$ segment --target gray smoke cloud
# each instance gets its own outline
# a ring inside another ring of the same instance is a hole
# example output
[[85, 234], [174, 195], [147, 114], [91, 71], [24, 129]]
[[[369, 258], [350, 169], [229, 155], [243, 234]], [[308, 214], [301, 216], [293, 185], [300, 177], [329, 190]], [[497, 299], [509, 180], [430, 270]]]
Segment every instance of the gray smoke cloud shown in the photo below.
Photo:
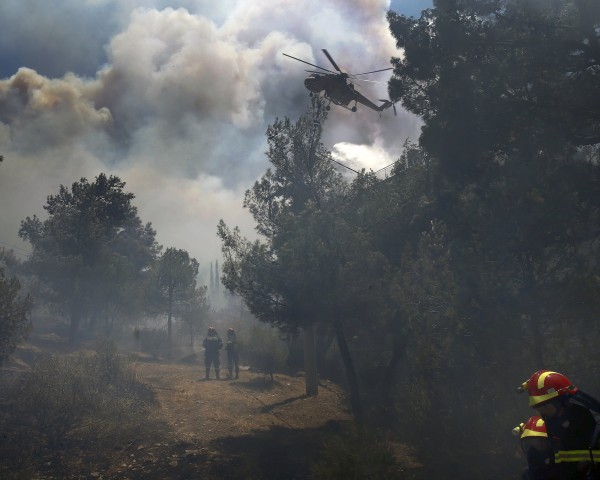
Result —
[[[305, 65], [283, 56], [283, 52], [327, 68], [333, 68], [320, 50], [326, 47], [341, 68], [353, 74], [389, 66], [389, 57], [398, 55], [384, 15], [390, 5], [388, 0], [250, 0], [204, 1], [62, 0], [55, 2], [9, 0], [0, 6], [0, 64], [0, 153], [6, 158], [0, 166], [0, 244], [27, 248], [17, 237], [20, 221], [32, 213], [43, 217], [46, 196], [84, 176], [91, 180], [101, 172], [119, 176], [136, 196], [134, 202], [143, 221], [152, 221], [162, 245], [186, 249], [203, 265], [221, 256], [215, 227], [221, 217], [230, 225], [239, 225], [245, 235], [253, 237], [253, 220], [242, 207], [243, 194], [267, 168], [265, 131], [269, 123], [286, 116], [294, 120], [306, 111], [309, 98], [303, 84]], [[379, 169], [399, 157], [405, 138], [418, 138], [419, 120], [400, 109], [396, 118], [389, 109], [382, 116], [361, 106], [356, 114], [333, 106], [323, 139], [337, 158], [356, 168]], [[386, 84], [356, 84], [369, 99], [387, 98]], [[372, 78], [385, 82], [390, 77], [386, 72]]]

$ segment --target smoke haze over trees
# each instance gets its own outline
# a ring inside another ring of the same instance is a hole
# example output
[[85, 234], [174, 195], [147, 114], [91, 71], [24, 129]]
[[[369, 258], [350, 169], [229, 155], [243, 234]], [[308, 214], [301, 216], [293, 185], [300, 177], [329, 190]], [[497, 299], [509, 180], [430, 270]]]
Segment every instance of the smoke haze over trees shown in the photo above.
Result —
[[31, 326], [29, 317], [32, 301], [31, 296], [22, 294], [20, 281], [15, 277], [6, 278], [5, 271], [0, 265], [0, 365], [5, 361], [14, 350], [17, 344], [26, 338]]
[[[225, 260], [219, 264], [225, 288], [242, 298], [252, 314], [286, 339], [291, 358], [299, 330], [308, 334], [307, 392], [317, 373], [340, 382], [347, 391], [352, 413], [362, 424], [385, 429], [387, 435], [415, 447], [423, 467], [414, 478], [461, 479], [516, 477], [523, 463], [509, 430], [530, 415], [526, 398], [518, 397], [513, 389], [534, 371], [544, 367], [563, 372], [579, 387], [599, 397], [600, 279], [600, 5], [596, 0], [438, 0], [417, 19], [390, 12], [386, 18], [395, 43], [390, 98], [423, 122], [419, 141], [409, 141], [391, 126], [357, 116], [358, 135], [396, 136], [385, 145], [403, 145], [391, 176], [383, 181], [371, 172], [361, 171], [348, 182], [337, 170], [324, 140], [344, 131], [339, 114], [328, 115], [317, 98], [308, 112], [300, 113], [292, 94], [282, 102], [289, 109], [266, 126], [267, 161], [271, 164], [245, 183], [244, 206], [253, 219], [238, 229], [237, 212], [216, 226]], [[190, 344], [207, 309], [206, 288], [196, 284], [199, 264], [188, 251], [169, 246], [161, 257], [155, 229], [142, 223], [121, 178], [100, 173], [92, 184], [84, 178], [47, 199], [48, 220], [28, 216], [19, 232], [34, 248], [25, 266], [47, 284], [41, 301], [59, 305], [71, 321], [73, 336], [81, 324], [109, 326], [159, 311], [158, 271], [176, 283], [162, 282], [170, 306], [162, 312], [177, 312], [189, 328]], [[174, 23], [169, 31], [179, 39], [175, 25], [206, 25], [202, 30], [233, 56], [235, 52], [222, 44], [221, 29], [250, 42], [261, 28], [239, 31], [229, 21], [218, 27], [181, 10], [137, 11], [128, 27], [111, 41], [110, 64], [91, 84], [68, 76], [58, 84], [41, 80], [35, 72], [22, 70], [3, 86], [12, 92], [19, 84], [39, 86], [40, 94], [67, 95], [68, 86], [102, 100], [79, 111], [87, 126], [103, 124], [112, 115], [118, 129], [104, 132], [118, 142], [153, 138], [162, 122], [145, 124], [154, 109], [175, 120], [168, 132], [197, 131], [205, 126], [195, 107], [178, 97], [167, 96], [147, 110], [126, 109], [129, 101], [161, 90], [143, 75], [165, 59], [183, 63], [196, 53], [187, 42], [175, 53], [157, 47], [153, 55], [140, 56], [138, 66], [124, 63], [132, 34], [158, 30], [167, 17]], [[242, 129], [250, 128], [258, 110], [238, 106], [273, 107], [259, 102], [262, 83], [234, 87], [223, 82], [230, 94], [225, 112], [203, 91], [181, 89], [203, 111], [222, 116]], [[300, 58], [305, 47], [276, 34], [262, 38], [261, 48], [285, 48]], [[24, 313], [27, 303], [16, 300], [17, 284], [2, 280], [0, 291]], [[237, 10], [238, 20], [261, 18], [268, 13], [261, 8]], [[365, 7], [355, 15], [367, 22], [374, 2], [358, 2]], [[113, 98], [101, 87], [125, 82]], [[146, 88], [130, 92], [130, 78], [138, 78]], [[172, 78], [166, 69], [156, 67], [166, 85]], [[209, 287], [217, 291], [216, 262]], [[256, 356], [273, 365], [273, 357], [262, 351]], [[242, 145], [236, 154], [255, 157]], [[243, 326], [243, 306], [234, 318]], [[205, 74], [218, 81], [219, 71]]]
[[[199, 261], [203, 282], [208, 282], [209, 265], [221, 252], [213, 227], [221, 217], [250, 230], [252, 218], [242, 207], [244, 192], [266, 169], [264, 130], [275, 117], [297, 118], [305, 110], [309, 99], [302, 81], [306, 75], [302, 66], [282, 56], [283, 51], [320, 64], [328, 61], [319, 49], [328, 48], [343, 69], [363, 72], [387, 66], [395, 48], [385, 17], [389, 0], [339, 2], [335, 0], [296, 3], [285, 0], [229, 0], [216, 3], [193, 0], [102, 0], [91, 2], [60, 0], [52, 5], [39, 0], [24, 3], [10, 0], [0, 4], [0, 154], [5, 156], [0, 177], [2, 244], [27, 249], [16, 234], [21, 220], [36, 211], [49, 193], [82, 177], [93, 179], [103, 171], [120, 177], [136, 195], [140, 217], [152, 220], [160, 244], [184, 249]], [[350, 116], [350, 111], [332, 110], [332, 124], [325, 136], [337, 159], [352, 166], [378, 169], [393, 162], [406, 137], [414, 138], [420, 125], [417, 118], [403, 111], [376, 121], [377, 115]], [[387, 96], [385, 84], [366, 84], [362, 91], [378, 99]], [[385, 83], [389, 76], [375, 78]], [[307, 19], [307, 12], [318, 12]]]
[[43, 221], [36, 216], [28, 217], [22, 222], [19, 235], [33, 246], [33, 252], [27, 263], [31, 271], [49, 286], [47, 301], [59, 307], [69, 319], [71, 340], [75, 340], [82, 320], [87, 320], [92, 324], [102, 318], [108, 332], [116, 318], [122, 319], [137, 307], [142, 297], [142, 278], [144, 270], [150, 266], [160, 248], [154, 239], [155, 233], [150, 223], [143, 225], [131, 203], [134, 195], [123, 191], [124, 183], [119, 178], [100, 174], [92, 184], [85, 178], [73, 184], [70, 190], [62, 185], [57, 195], [49, 195], [45, 207], [49, 217]]
[[196, 303], [195, 313], [201, 313], [205, 295], [203, 290], [196, 290], [196, 280], [198, 273], [198, 263], [195, 258], [190, 258], [189, 253], [181, 249], [177, 249], [170, 247], [160, 257], [157, 262], [156, 273], [156, 280], [158, 284], [158, 290], [162, 299], [162, 310], [167, 313], [167, 322], [169, 348], [171, 348], [172, 340], [172, 320], [174, 312], [177, 306], [179, 311], [183, 311], [181, 305], [186, 303], [190, 305]]
[[[539, 367], [563, 371], [592, 391], [600, 391], [594, 372], [598, 371], [596, 316], [600, 313], [599, 246], [600, 183], [598, 121], [600, 117], [600, 8], [596, 2], [562, 1], [548, 5], [544, 2], [496, 1], [437, 2], [417, 20], [389, 12], [390, 27], [401, 53], [394, 61], [394, 76], [389, 85], [391, 97], [424, 120], [419, 145], [407, 144], [391, 178], [383, 182], [360, 174], [348, 188], [334, 189], [327, 203], [287, 200], [286, 182], [310, 198], [310, 188], [294, 176], [309, 155], [291, 157], [292, 168], [271, 170], [247, 195], [246, 203], [267, 243], [244, 243], [238, 231], [222, 233], [224, 252], [234, 253], [224, 265], [227, 287], [242, 293], [259, 313], [266, 297], [277, 300], [278, 312], [289, 306], [290, 294], [271, 295], [274, 290], [252, 274], [261, 272], [273, 281], [275, 274], [263, 262], [271, 256], [278, 268], [278, 288], [297, 277], [324, 292], [330, 307], [339, 292], [355, 292], [343, 302], [342, 316], [321, 302], [314, 292], [296, 299], [307, 319], [312, 308], [319, 314], [324, 336], [340, 317], [351, 341], [347, 353], [356, 366], [358, 383], [348, 376], [348, 389], [358, 393], [373, 422], [384, 412], [387, 425], [394, 424], [399, 434], [419, 445], [435, 478], [490, 478], [489, 463], [497, 455], [511, 458], [512, 440], [501, 433], [527, 415], [526, 400], [514, 398], [510, 387]], [[352, 284], [370, 269], [378, 270], [381, 283]], [[316, 253], [340, 241], [340, 257], [327, 250], [326, 261]], [[305, 260], [286, 271], [280, 268], [295, 253]], [[369, 293], [368, 307], [360, 307], [359, 285]], [[319, 266], [317, 279], [306, 269], [313, 258]], [[348, 261], [356, 270], [342, 278], [332, 272], [348, 270]], [[355, 251], [347, 241], [358, 234], [362, 239]], [[499, 466], [493, 469], [500, 479], [510, 473]], [[352, 254], [359, 251], [366, 258], [362, 267]], [[447, 447], [429, 452], [432, 440]], [[346, 212], [342, 207], [326, 212], [330, 205], [352, 205]], [[271, 129], [267, 139], [275, 145], [277, 137]], [[302, 142], [291, 143], [297, 152], [302, 152]], [[389, 407], [397, 411], [390, 420]], [[490, 438], [475, 445], [474, 439]], [[350, 228], [339, 228], [344, 220]], [[293, 324], [292, 312], [285, 316]]]

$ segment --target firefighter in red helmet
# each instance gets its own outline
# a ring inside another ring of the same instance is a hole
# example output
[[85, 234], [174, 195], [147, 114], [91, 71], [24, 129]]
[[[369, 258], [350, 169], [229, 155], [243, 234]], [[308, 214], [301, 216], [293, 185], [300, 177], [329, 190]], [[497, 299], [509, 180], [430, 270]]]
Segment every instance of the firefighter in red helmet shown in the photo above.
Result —
[[522, 423], [513, 429], [513, 434], [520, 437], [521, 443], [521, 447], [526, 456], [527, 462], [527, 467], [522, 476], [522, 480], [548, 480], [557, 478], [552, 446], [548, 438], [544, 420], [539, 416], [533, 416], [528, 419], [526, 423]]
[[600, 402], [580, 390], [565, 376], [557, 372], [546, 370], [539, 370], [518, 388], [519, 392], [527, 390], [529, 397], [529, 405], [536, 410], [543, 420], [553, 449], [558, 479], [572, 480], [583, 479], [600, 479], [600, 450], [598, 439], [600, 432]]

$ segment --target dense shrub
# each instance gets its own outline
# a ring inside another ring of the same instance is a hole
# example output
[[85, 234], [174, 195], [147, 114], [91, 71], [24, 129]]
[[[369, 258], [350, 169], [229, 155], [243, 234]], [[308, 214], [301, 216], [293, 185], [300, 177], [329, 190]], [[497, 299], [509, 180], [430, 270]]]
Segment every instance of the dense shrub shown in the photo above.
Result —
[[140, 350], [142, 352], [151, 356], [156, 359], [168, 356], [169, 348], [167, 329], [163, 328], [161, 329], [136, 329], [134, 332], [135, 344], [135, 348]]
[[118, 353], [112, 341], [101, 341], [94, 352], [81, 352], [69, 355], [50, 355], [38, 358], [28, 372], [22, 374], [18, 381], [13, 382], [9, 390], [3, 397], [5, 416], [0, 417], [7, 442], [16, 431], [30, 431], [30, 440], [35, 439], [40, 445], [54, 449], [59, 448], [74, 440], [81, 446], [91, 446], [106, 442], [116, 445], [132, 436], [145, 420], [153, 398], [142, 385], [136, 382], [132, 371]]
[[379, 437], [375, 432], [354, 428], [342, 434], [333, 436], [328, 440], [324, 442], [323, 454], [321, 460], [313, 465], [313, 475], [316, 480], [334, 480], [338, 479], [351, 480], [399, 480], [409, 478], [403, 475], [401, 463], [397, 460], [391, 447], [384, 439]]
[[0, 265], [0, 365], [13, 352], [18, 342], [27, 337], [31, 327], [29, 315], [32, 305], [32, 298], [28, 295], [23, 295], [21, 291], [21, 285], [17, 277], [5, 278], [4, 270]]
[[286, 365], [287, 351], [285, 343], [279, 337], [277, 330], [268, 326], [260, 325], [256, 325], [251, 328], [249, 332], [238, 336], [238, 342], [240, 354], [240, 362], [258, 371], [272, 375], [275, 372], [282, 372], [286, 370]]

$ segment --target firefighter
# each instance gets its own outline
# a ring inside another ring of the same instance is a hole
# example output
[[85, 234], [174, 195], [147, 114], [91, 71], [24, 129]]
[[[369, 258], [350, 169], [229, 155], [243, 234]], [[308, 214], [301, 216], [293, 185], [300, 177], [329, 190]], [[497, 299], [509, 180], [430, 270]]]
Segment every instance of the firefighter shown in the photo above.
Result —
[[235, 368], [235, 379], [239, 379], [239, 354], [237, 348], [237, 343], [236, 334], [234, 328], [229, 328], [227, 332], [226, 346], [228, 366], [228, 378], [231, 379], [233, 378], [233, 372]]
[[527, 390], [529, 395], [529, 405], [536, 410], [544, 421], [549, 439], [553, 449], [557, 475], [557, 479], [573, 480], [582, 479], [595, 479], [600, 480], [600, 448], [598, 444], [598, 439], [600, 431], [600, 403], [595, 399], [574, 386], [566, 376], [556, 372], [545, 370], [538, 370], [517, 390], [522, 391]]
[[526, 423], [522, 423], [513, 430], [513, 434], [520, 437], [521, 447], [526, 456], [527, 462], [527, 467], [522, 476], [522, 480], [545, 480], [556, 479], [556, 469], [554, 463], [554, 456], [552, 446], [548, 438], [544, 420], [539, 416], [533, 416], [528, 419]]
[[216, 379], [220, 379], [220, 357], [219, 350], [223, 348], [223, 343], [221, 339], [218, 335], [214, 327], [209, 327], [207, 334], [203, 341], [203, 346], [205, 350], [205, 380], [209, 380], [210, 369], [212, 364], [214, 366], [216, 377]]

